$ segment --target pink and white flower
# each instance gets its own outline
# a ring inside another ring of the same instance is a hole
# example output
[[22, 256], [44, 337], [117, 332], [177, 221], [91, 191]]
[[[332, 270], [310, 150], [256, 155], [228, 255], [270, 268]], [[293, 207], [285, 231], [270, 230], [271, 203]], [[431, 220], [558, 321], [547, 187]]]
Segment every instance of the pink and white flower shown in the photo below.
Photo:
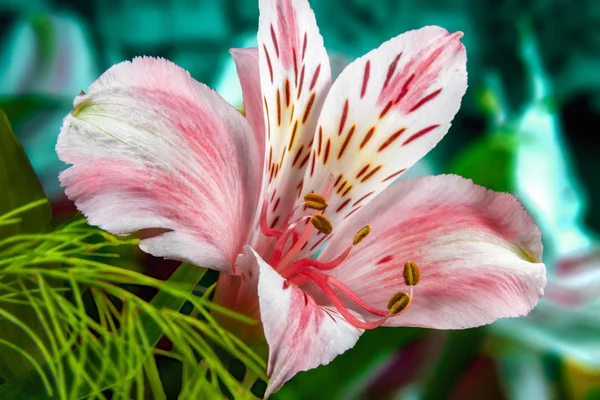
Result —
[[[328, 362], [354, 345], [363, 331], [382, 325], [459, 329], [487, 324], [497, 319], [528, 314], [542, 295], [546, 277], [539, 231], [515, 197], [487, 190], [457, 176], [427, 177], [389, 185], [440, 141], [447, 131], [466, 90], [466, 52], [460, 41], [461, 35], [433, 26], [400, 34], [347, 66], [332, 86], [329, 62], [313, 13], [306, 0], [261, 0], [257, 49], [232, 49], [242, 87], [246, 118], [208, 87], [192, 79], [186, 71], [163, 59], [139, 58], [113, 66], [74, 101], [74, 109], [65, 119], [56, 149], [61, 160], [73, 165], [60, 175], [61, 183], [89, 222], [115, 234], [128, 234], [142, 229], [159, 228], [163, 233], [140, 242], [141, 249], [153, 255], [181, 260], [222, 271], [217, 300], [237, 310], [260, 317], [269, 349], [269, 395], [295, 374]], [[308, 258], [327, 241], [327, 245], [317, 259]], [[408, 261], [408, 272], [420, 273], [420, 279], [403, 276]]]

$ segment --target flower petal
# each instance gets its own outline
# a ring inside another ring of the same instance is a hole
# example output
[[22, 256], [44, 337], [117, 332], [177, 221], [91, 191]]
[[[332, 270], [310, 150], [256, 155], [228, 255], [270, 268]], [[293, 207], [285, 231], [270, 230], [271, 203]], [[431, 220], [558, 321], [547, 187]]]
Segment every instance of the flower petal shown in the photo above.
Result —
[[[450, 34], [443, 28], [431, 26], [399, 35], [358, 59], [345, 68], [333, 85], [323, 107], [312, 149], [315, 167], [307, 170], [304, 182], [304, 193], [322, 191], [329, 176], [334, 175], [335, 185], [325, 214], [335, 227], [366, 204], [436, 145], [449, 129], [451, 120], [457, 112], [467, 85], [465, 48], [459, 40], [462, 34]], [[313, 238], [307, 249], [317, 246]]]
[[260, 79], [258, 53], [258, 48], [234, 48], [229, 50], [235, 63], [242, 90], [245, 116], [253, 130], [258, 148], [260, 160], [264, 160], [264, 152], [266, 135], [264, 118], [263, 113], [263, 103], [260, 84]]
[[409, 291], [402, 278], [404, 262], [413, 261], [420, 267], [421, 281], [414, 288], [414, 297], [411, 305], [404, 313], [387, 321], [386, 325], [431, 327], [441, 329], [461, 329], [490, 323], [499, 318], [525, 315], [536, 305], [543, 292], [545, 284], [545, 266], [540, 262], [542, 249], [540, 232], [518, 201], [512, 195], [493, 192], [457, 176], [445, 175], [404, 181], [394, 184], [362, 210], [330, 242], [319, 258], [325, 260], [332, 259], [346, 248], [359, 228], [366, 225], [371, 225], [371, 234], [352, 251], [347, 259], [331, 273], [372, 306], [383, 308], [394, 293], [400, 291]]
[[74, 101], [74, 109], [65, 119], [56, 147], [60, 160], [73, 165], [59, 176], [67, 195], [87, 218], [89, 223], [116, 234], [128, 234], [142, 229], [157, 228], [169, 231], [140, 242], [141, 249], [153, 255], [182, 260], [206, 267], [229, 271], [247, 236], [256, 208], [260, 186], [260, 170], [256, 144], [250, 128], [243, 116], [208, 87], [193, 80], [187, 72], [166, 60], [145, 57], [115, 65], [90, 86], [88, 94], [80, 94]]
[[280, 225], [288, 214], [301, 191], [304, 173], [307, 166], [316, 124], [323, 102], [331, 84], [330, 64], [316, 23], [314, 14], [306, 0], [261, 0], [258, 38], [261, 82], [265, 116], [269, 144], [266, 150], [267, 162], [265, 171], [269, 185], [267, 197], [270, 203], [267, 219], [269, 224], [274, 227]]
[[269, 355], [268, 374], [270, 378], [265, 397], [278, 389], [298, 372], [305, 371], [330, 362], [338, 355], [353, 347], [363, 331], [346, 322], [334, 309], [321, 308], [314, 300], [295, 285], [291, 285], [286, 281], [268, 264], [264, 261], [250, 247], [246, 247], [247, 252], [255, 256], [259, 274], [258, 288], [261, 318], [266, 339], [269, 346]]

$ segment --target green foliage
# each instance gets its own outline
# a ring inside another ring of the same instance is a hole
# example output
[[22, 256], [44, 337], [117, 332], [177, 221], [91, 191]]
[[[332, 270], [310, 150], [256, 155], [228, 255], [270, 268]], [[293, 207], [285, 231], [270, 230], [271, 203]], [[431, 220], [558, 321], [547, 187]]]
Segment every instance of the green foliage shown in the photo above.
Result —
[[476, 141], [459, 154], [451, 163], [447, 172], [455, 174], [471, 179], [477, 184], [499, 192], [514, 192], [514, 173], [516, 160], [518, 140], [517, 136], [509, 133], [495, 133], [497, 134], [487, 135]]
[[51, 210], [38, 179], [22, 147], [11, 130], [11, 126], [4, 112], [0, 109], [0, 187], [2, 191], [0, 198], [0, 214], [4, 214], [0, 222], [0, 239], [16, 233], [33, 232], [42, 232], [48, 230], [51, 217]]
[[[164, 282], [136, 272], [106, 264], [97, 259], [114, 256], [109, 252], [97, 252], [102, 249], [136, 244], [138, 240], [117, 238], [98, 229], [86, 226], [82, 220], [75, 220], [50, 233], [16, 235], [0, 241], [0, 318], [20, 328], [22, 335], [35, 345], [36, 351], [32, 355], [18, 345], [0, 338], [0, 345], [26, 357], [37, 373], [11, 379], [0, 387], [0, 398], [10, 398], [27, 393], [27, 398], [45, 398], [44, 392], [56, 398], [104, 398], [105, 390], [110, 389], [114, 398], [142, 398], [150, 394], [153, 399], [166, 398], [154, 356], [163, 356], [179, 361], [183, 367], [181, 397], [186, 398], [200, 398], [220, 392], [220, 383], [239, 398], [250, 397], [247, 389], [230, 374], [220, 358], [220, 351], [242, 361], [257, 377], [265, 378], [263, 361], [234, 336], [219, 326], [211, 313], [219, 312], [248, 323], [253, 322], [211, 303], [208, 289], [201, 298], [191, 293], [204, 273], [204, 269], [183, 264], [168, 281]], [[31, 308], [44, 326], [43, 336], [33, 330], [18, 315], [8, 312], [5, 305], [24, 305]], [[148, 303], [134, 292], [137, 287], [151, 288], [160, 292]], [[155, 347], [163, 334], [172, 344], [172, 351]], [[178, 311], [185, 302], [192, 308], [188, 315]]]

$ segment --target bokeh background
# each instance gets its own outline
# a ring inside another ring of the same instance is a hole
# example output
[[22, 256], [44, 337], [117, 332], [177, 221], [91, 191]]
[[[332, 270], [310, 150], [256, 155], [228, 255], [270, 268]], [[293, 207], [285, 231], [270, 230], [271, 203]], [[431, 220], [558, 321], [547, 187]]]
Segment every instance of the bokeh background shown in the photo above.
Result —
[[[440, 25], [451, 31], [463, 31], [468, 54], [469, 89], [449, 134], [435, 150], [410, 171], [409, 176], [455, 172], [495, 190], [512, 192], [521, 200], [542, 228], [548, 277], [547, 295], [528, 318], [499, 321], [488, 327], [456, 332], [382, 328], [364, 335], [356, 347], [327, 366], [297, 376], [273, 397], [279, 399], [587, 399], [600, 399], [600, 249], [596, 235], [600, 227], [600, 184], [600, 2], [589, 0], [311, 0], [332, 61], [334, 74], [355, 58], [403, 31], [431, 24]], [[58, 184], [57, 173], [64, 168], [53, 148], [64, 116], [70, 111], [73, 98], [113, 64], [140, 55], [163, 56], [189, 70], [195, 78], [217, 89], [229, 102], [241, 107], [241, 93], [228, 48], [255, 46], [258, 10], [254, 0], [0, 0], [0, 108], [5, 110], [40, 179], [59, 219], [74, 212]], [[139, 268], [156, 267], [156, 262], [143, 257]]]

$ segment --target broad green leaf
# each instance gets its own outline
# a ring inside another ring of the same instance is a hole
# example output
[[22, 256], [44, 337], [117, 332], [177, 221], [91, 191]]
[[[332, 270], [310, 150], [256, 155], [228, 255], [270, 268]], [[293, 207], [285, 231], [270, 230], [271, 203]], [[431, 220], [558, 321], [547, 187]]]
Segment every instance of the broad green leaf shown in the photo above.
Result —
[[[0, 109], [0, 239], [18, 233], [34, 233], [48, 231], [51, 218], [51, 209], [38, 179], [22, 147], [12, 131], [10, 123], [5, 113]], [[39, 201], [36, 206], [26, 209], [21, 212], [15, 212], [20, 208]], [[18, 219], [18, 223], [6, 224], [6, 221]]]
[[[51, 218], [51, 209], [36, 175], [22, 147], [13, 133], [7, 117], [0, 109], [0, 240], [16, 234], [45, 232], [49, 229]], [[8, 379], [31, 369], [31, 364], [24, 355], [6, 346], [0, 345], [0, 378]], [[0, 340], [4, 340], [12, 344], [17, 345], [36, 361], [41, 361], [40, 354], [36, 352], [36, 346], [20, 329], [10, 322], [0, 319]], [[43, 333], [43, 328], [35, 314], [29, 307], [17, 304], [3, 305], [7, 311], [14, 315], [18, 315], [34, 332]], [[10, 283], [0, 280], [0, 284]]]
[[476, 141], [464, 150], [451, 162], [448, 172], [455, 174], [471, 179], [477, 184], [499, 192], [514, 192], [514, 173], [516, 162], [516, 155], [518, 140], [516, 136], [509, 133], [496, 133], [485, 136]]

